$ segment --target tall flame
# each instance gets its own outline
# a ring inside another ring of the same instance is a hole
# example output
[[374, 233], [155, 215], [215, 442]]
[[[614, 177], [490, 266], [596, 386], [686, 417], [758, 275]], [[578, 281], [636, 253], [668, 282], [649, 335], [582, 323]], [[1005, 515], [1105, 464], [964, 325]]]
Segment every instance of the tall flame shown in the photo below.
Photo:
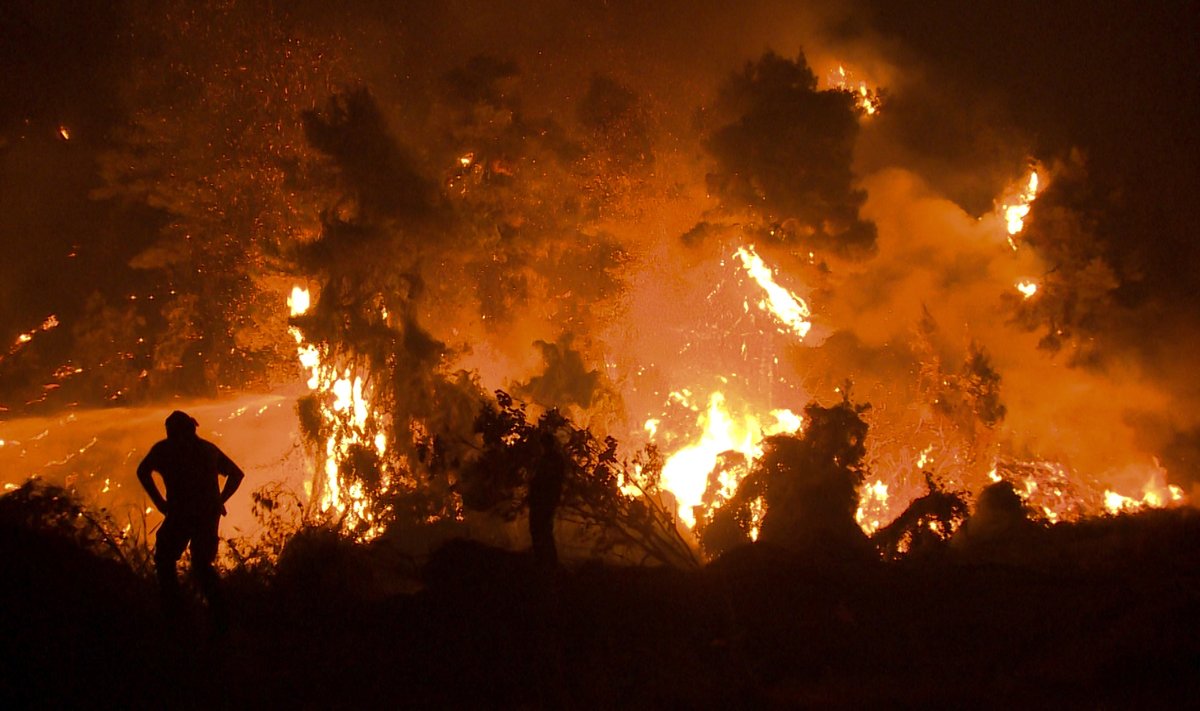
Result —
[[[387, 439], [379, 426], [371, 405], [371, 391], [367, 381], [350, 367], [339, 367], [329, 362], [322, 348], [306, 341], [299, 327], [292, 326], [289, 330], [296, 342], [298, 360], [308, 374], [307, 387], [320, 395], [319, 412], [326, 430], [330, 432], [322, 449], [323, 464], [314, 476], [311, 493], [317, 497], [317, 506], [321, 512], [333, 514], [351, 528], [366, 528], [365, 537], [375, 537], [380, 531], [371, 508], [372, 502], [360, 481], [343, 481], [341, 469], [350, 458], [354, 447], [366, 447], [372, 449], [381, 457], [386, 453]], [[306, 288], [294, 286], [287, 302], [292, 317], [304, 315], [311, 308], [311, 296]], [[389, 479], [385, 470], [381, 490], [386, 491]]]
[[1024, 222], [1030, 213], [1034, 202], [1040, 190], [1039, 175], [1035, 168], [1030, 173], [1023, 187], [1011, 198], [1012, 202], [1002, 203], [999, 208], [1005, 222], [1009, 243], [1014, 251], [1018, 248], [1013, 238], [1024, 229]]
[[766, 293], [766, 298], [758, 302], [759, 308], [772, 314], [801, 339], [805, 338], [813, 326], [809, 320], [811, 312], [806, 302], [776, 282], [772, 271], [755, 251], [753, 245], [745, 247], [740, 247], [734, 254], [740, 259], [745, 270]]

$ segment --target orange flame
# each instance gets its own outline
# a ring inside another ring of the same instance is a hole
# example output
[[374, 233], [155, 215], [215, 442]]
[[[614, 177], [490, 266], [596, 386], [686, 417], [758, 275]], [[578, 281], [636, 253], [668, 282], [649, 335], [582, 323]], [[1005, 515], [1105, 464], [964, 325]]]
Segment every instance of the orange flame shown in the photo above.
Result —
[[[365, 538], [373, 538], [381, 532], [371, 510], [372, 501], [360, 481], [346, 483], [341, 476], [342, 465], [349, 459], [353, 446], [371, 446], [381, 458], [386, 452], [387, 438], [377, 423], [371, 404], [371, 391], [365, 379], [348, 367], [338, 367], [328, 362], [323, 349], [306, 341], [301, 330], [293, 325], [289, 330], [296, 342], [298, 360], [308, 375], [307, 384], [309, 390], [320, 394], [319, 413], [330, 434], [326, 439], [321, 454], [323, 465], [314, 474], [313, 481], [305, 486], [310, 495], [318, 495], [317, 505], [320, 511], [334, 515], [352, 529], [366, 523]], [[294, 286], [287, 300], [290, 314], [294, 317], [306, 314], [311, 307], [311, 296], [307, 288]], [[385, 471], [381, 489], [385, 491], [389, 480]]]
[[808, 320], [811, 315], [811, 311], [805, 301], [775, 281], [774, 273], [754, 250], [754, 245], [741, 247], [734, 253], [741, 261], [746, 271], [765, 292], [767, 297], [758, 303], [759, 308], [772, 314], [801, 339], [805, 338], [813, 326]]
[[[709, 398], [707, 410], [698, 416], [697, 424], [702, 427], [702, 433], [693, 443], [679, 449], [667, 458], [662, 471], [662, 486], [676, 497], [678, 516], [690, 530], [696, 525], [695, 509], [703, 504], [704, 495], [709, 488], [709, 479], [723, 453], [740, 452], [749, 462], [762, 454], [761, 441], [764, 436], [798, 430], [802, 424], [801, 417], [789, 410], [781, 409], [770, 412], [775, 421], [765, 425], [755, 414], [735, 415], [728, 410], [724, 393], [714, 392]], [[721, 472], [719, 499], [704, 512], [709, 514], [734, 495], [738, 486], [748, 470], [744, 470], [739, 474]]]

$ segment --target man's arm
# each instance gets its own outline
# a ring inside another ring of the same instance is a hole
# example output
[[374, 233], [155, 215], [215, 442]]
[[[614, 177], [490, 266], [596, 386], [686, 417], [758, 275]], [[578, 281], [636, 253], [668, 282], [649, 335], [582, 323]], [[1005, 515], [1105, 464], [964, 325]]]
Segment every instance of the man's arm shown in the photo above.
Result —
[[219, 467], [219, 472], [225, 475], [226, 479], [224, 486], [221, 493], [221, 501], [222, 505], [229, 500], [238, 489], [244, 478], [244, 472], [227, 456], [223, 452], [220, 454]]
[[137, 477], [142, 486], [157, 509], [165, 515], [167, 511], [167, 501], [159, 491], [157, 485], [153, 479], [152, 473], [155, 469], [153, 462], [153, 448], [137, 467]]

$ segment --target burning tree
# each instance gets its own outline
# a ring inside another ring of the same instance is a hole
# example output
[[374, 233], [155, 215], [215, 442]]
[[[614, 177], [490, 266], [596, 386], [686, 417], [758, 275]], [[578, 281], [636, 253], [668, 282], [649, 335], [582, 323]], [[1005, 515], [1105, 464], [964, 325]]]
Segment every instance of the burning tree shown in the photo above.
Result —
[[872, 540], [885, 558], [893, 559], [912, 552], [930, 549], [935, 546], [949, 541], [962, 525], [968, 514], [967, 498], [960, 493], [946, 490], [943, 484], [930, 472], [924, 472], [928, 490], [926, 494], [913, 500], [895, 520], [875, 533]]
[[[493, 404], [480, 387], [477, 376], [451, 365], [463, 352], [438, 339], [421, 324], [423, 309], [438, 299], [427, 290], [425, 263], [472, 259], [473, 253], [447, 249], [444, 232], [472, 241], [477, 228], [468, 218], [485, 218], [495, 206], [485, 192], [477, 212], [447, 203], [448, 196], [422, 177], [412, 155], [389, 136], [379, 106], [365, 89], [334, 96], [322, 110], [307, 113], [305, 120], [310, 143], [332, 161], [344, 196], [326, 212], [321, 236], [293, 251], [297, 270], [320, 289], [314, 303], [308, 289], [297, 288], [292, 294], [292, 331], [313, 392], [299, 403], [303, 430], [323, 468], [312, 491], [314, 503], [352, 531], [372, 537], [393, 523], [462, 521], [467, 515], [485, 513], [499, 521], [512, 521], [523, 512], [528, 473], [536, 467], [538, 432], [549, 427], [544, 420], [529, 424], [524, 409], [503, 393]], [[633, 463], [618, 462], [615, 439], [600, 440], [591, 430], [566, 423], [565, 455], [570, 464], [562, 513], [592, 540], [593, 550], [666, 562], [693, 561], [689, 550], [674, 528], [674, 520], [656, 500], [661, 462], [651, 453], [640, 454]], [[564, 404], [588, 406], [603, 389], [596, 373], [588, 374], [568, 335], [553, 344], [539, 341], [548, 369], [519, 387], [544, 402], [566, 397]], [[507, 70], [485, 71], [490, 63], [471, 63], [454, 81], [483, 91], [467, 77], [482, 73], [484, 86], [503, 78]], [[502, 162], [493, 162], [475, 178], [500, 181], [501, 193], [506, 192]], [[636, 498], [621, 491], [634, 479], [646, 495]], [[496, 110], [495, 97], [485, 90], [479, 100]], [[485, 311], [507, 319], [507, 311]], [[473, 190], [455, 200], [472, 200]], [[503, 308], [494, 299], [487, 308]]]

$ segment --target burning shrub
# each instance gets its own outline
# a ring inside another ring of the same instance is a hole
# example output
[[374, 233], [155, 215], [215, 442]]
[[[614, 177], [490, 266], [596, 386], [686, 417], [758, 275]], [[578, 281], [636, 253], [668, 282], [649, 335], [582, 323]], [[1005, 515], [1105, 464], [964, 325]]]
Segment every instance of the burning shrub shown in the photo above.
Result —
[[496, 403], [485, 405], [475, 423], [483, 442], [479, 455], [463, 469], [456, 487], [466, 507], [512, 520], [526, 512], [528, 483], [544, 456], [540, 444], [551, 438], [558, 442], [567, 463], [558, 520], [574, 527], [574, 533], [590, 547], [592, 553], [645, 563], [693, 565], [697, 562], [676, 528], [674, 517], [662, 503], [659, 487], [662, 461], [653, 447], [638, 453], [631, 462], [617, 460], [617, 441], [609, 436], [602, 442], [587, 428], [580, 428], [554, 411], [543, 414], [535, 424], [530, 422], [524, 405], [502, 391], [496, 391]]
[[885, 559], [894, 559], [906, 554], [929, 550], [950, 540], [962, 525], [968, 511], [966, 498], [960, 493], [947, 491], [943, 483], [926, 471], [925, 476], [928, 493], [913, 500], [900, 516], [873, 536], [873, 541]]
[[868, 426], [861, 416], [870, 406], [851, 403], [847, 393], [841, 402], [828, 408], [812, 402], [805, 409], [805, 428], [801, 434], [777, 435], [764, 439], [764, 453], [754, 464], [732, 500], [698, 528], [702, 543], [710, 554], [716, 555], [738, 544], [761, 540], [808, 552], [830, 549], [849, 554], [868, 549], [867, 538], [854, 520], [858, 503], [857, 490], [864, 476], [865, 442]]

